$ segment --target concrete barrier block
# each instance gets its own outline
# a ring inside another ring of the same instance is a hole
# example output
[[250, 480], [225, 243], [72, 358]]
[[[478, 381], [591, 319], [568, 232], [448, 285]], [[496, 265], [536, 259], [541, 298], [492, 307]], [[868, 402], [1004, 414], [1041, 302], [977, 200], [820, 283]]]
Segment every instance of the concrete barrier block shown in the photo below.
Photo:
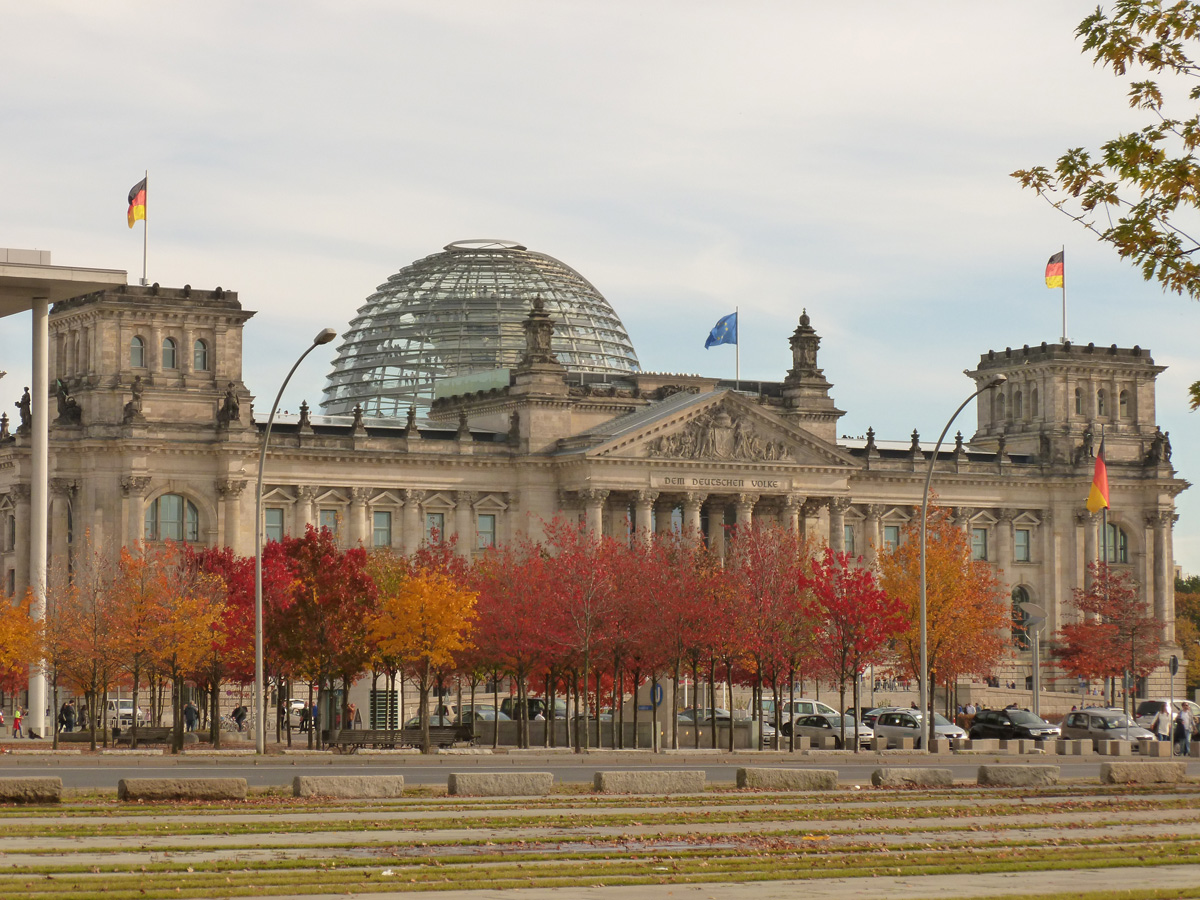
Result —
[[243, 778], [133, 778], [118, 780], [118, 799], [130, 801], [144, 800], [151, 801], [184, 800], [245, 800], [247, 792], [247, 781]]
[[907, 738], [890, 738], [890, 749], [911, 750], [915, 749], [915, 738], [905, 737]]
[[553, 782], [553, 774], [546, 772], [506, 772], [504, 773], [451, 773], [448, 777], [447, 789], [449, 794], [463, 796], [542, 796], [550, 793]]
[[0, 777], [0, 802], [7, 803], [36, 804], [61, 803], [62, 781], [57, 777]]
[[1008, 739], [998, 741], [999, 752], [1012, 755], [1017, 755], [1027, 753], [1031, 748], [1032, 742], [1027, 740], [1019, 739]]
[[816, 738], [818, 748], [824, 750], [832, 750], [837, 748], [837, 738], [831, 735], [821, 735]]
[[755, 768], [738, 768], [737, 773], [737, 787], [773, 791], [803, 791], [832, 790], [837, 788], [838, 774], [836, 770], [777, 768], [759, 767]]
[[1108, 784], [1133, 783], [1137, 784], [1154, 783], [1170, 783], [1181, 782], [1186, 779], [1186, 762], [1154, 762], [1130, 761], [1128, 762], [1105, 762], [1100, 765], [1100, 782]]
[[1131, 741], [1111, 740], [1101, 740], [1096, 742], [1098, 753], [1105, 756], [1124, 757], [1132, 756], [1133, 749], [1133, 745]]
[[966, 742], [966, 749], [974, 751], [995, 752], [1000, 748], [997, 739], [971, 739]]
[[985, 765], [979, 767], [977, 779], [979, 785], [1019, 787], [1054, 785], [1059, 781], [1060, 767], [1045, 765]]
[[1139, 755], [1145, 758], [1170, 758], [1173, 754], [1173, 744], [1169, 741], [1143, 740], [1139, 742]]
[[1059, 740], [1055, 742], [1055, 751], [1058, 755], [1081, 756], [1085, 755], [1085, 745], [1090, 743], [1090, 741], [1076, 740]]
[[[805, 735], [798, 735], [794, 737], [794, 747], [796, 751], [808, 751], [811, 747], [811, 739]], [[782, 739], [781, 748], [788, 749], [790, 739], [786, 737]]]
[[930, 752], [933, 754], [949, 754], [953, 751], [952, 742], [947, 739], [935, 739], [930, 742]]
[[405, 778], [401, 775], [349, 775], [347, 776], [296, 776], [293, 781], [293, 796], [298, 798], [315, 797], [324, 797], [342, 799], [368, 799], [395, 798], [403, 796]]
[[594, 790], [602, 793], [655, 794], [686, 793], [699, 793], [705, 790], [705, 773], [701, 770], [663, 771], [633, 771], [597, 771], [594, 777]]
[[879, 787], [917, 787], [934, 786], [941, 787], [953, 785], [951, 769], [929, 768], [915, 768], [888, 768], [876, 769], [872, 774], [872, 785]]
[[872, 739], [870, 747], [873, 752], [879, 752], [888, 749], [888, 738], [877, 736]]
[[1200, 740], [1193, 740], [1190, 745], [1190, 758], [1200, 758]]

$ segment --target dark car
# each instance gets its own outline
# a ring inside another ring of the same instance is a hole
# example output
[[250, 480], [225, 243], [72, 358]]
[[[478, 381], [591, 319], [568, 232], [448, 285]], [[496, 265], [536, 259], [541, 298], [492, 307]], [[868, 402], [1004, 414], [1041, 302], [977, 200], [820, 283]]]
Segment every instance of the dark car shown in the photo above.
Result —
[[978, 711], [971, 726], [969, 736], [973, 739], [993, 739], [1057, 740], [1060, 736], [1060, 728], [1027, 711], [1018, 709], [1008, 709], [992, 710], [984, 709]]
[[[541, 697], [527, 697], [525, 704], [528, 720], [535, 720], [539, 714], [544, 718], [548, 718], [549, 705], [546, 699]], [[511, 697], [504, 697], [501, 702], [500, 711], [511, 719], [517, 719], [521, 714], [522, 706]], [[554, 705], [554, 718], [563, 719], [567, 718], [567, 702], [562, 699], [556, 699]]]

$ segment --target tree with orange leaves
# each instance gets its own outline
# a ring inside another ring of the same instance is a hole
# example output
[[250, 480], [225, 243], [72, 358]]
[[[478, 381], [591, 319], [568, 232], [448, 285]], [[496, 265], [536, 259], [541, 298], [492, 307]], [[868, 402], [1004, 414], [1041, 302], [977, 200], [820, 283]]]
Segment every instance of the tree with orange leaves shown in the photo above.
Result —
[[120, 625], [113, 634], [117, 661], [132, 681], [132, 700], [131, 749], [138, 749], [139, 697], [143, 677], [150, 667], [165, 636], [162, 631], [163, 607], [169, 586], [157, 561], [157, 554], [151, 547], [121, 547], [117, 564], [117, 574], [113, 592], [112, 616]]
[[454, 655], [470, 646], [470, 634], [474, 618], [476, 595], [443, 573], [413, 568], [408, 559], [383, 551], [377, 551], [368, 558], [367, 570], [378, 592], [379, 601], [378, 614], [370, 621], [368, 634], [381, 652], [407, 661], [419, 688], [423, 753], [431, 751], [428, 708], [430, 690], [436, 670], [454, 665]]
[[[949, 685], [962, 674], [989, 675], [1000, 659], [1006, 646], [1005, 635], [1011, 628], [1011, 609], [1002, 597], [996, 575], [986, 562], [972, 559], [969, 540], [963, 529], [953, 523], [947, 508], [930, 507], [927, 529], [926, 562], [927, 655], [931, 683], [939, 676]], [[888, 595], [903, 601], [907, 610], [908, 628], [899, 637], [900, 663], [914, 677], [920, 679], [919, 585], [920, 523], [916, 518], [903, 529], [901, 542], [892, 550], [880, 553], [881, 586]]]
[[40, 650], [42, 627], [40, 622], [34, 621], [30, 613], [32, 594], [28, 593], [22, 600], [14, 602], [12, 598], [0, 594], [0, 690], [16, 691], [27, 679], [30, 665], [40, 660], [41, 656]]

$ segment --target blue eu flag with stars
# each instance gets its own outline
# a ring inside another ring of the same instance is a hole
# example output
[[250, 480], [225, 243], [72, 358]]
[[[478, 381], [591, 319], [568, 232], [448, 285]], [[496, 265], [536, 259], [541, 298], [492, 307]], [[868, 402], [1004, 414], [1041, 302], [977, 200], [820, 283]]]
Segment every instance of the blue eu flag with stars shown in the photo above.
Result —
[[738, 344], [737, 329], [737, 312], [722, 317], [712, 329], [705, 343], [706, 349], [719, 344]]

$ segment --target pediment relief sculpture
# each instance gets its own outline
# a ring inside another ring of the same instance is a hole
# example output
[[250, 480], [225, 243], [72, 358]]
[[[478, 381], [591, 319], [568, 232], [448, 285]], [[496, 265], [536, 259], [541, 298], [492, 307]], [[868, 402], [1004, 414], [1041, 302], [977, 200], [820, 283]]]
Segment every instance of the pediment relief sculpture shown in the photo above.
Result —
[[688, 423], [678, 431], [658, 437], [647, 444], [648, 456], [693, 459], [756, 461], [778, 461], [791, 459], [791, 450], [784, 441], [759, 434], [752, 425], [743, 420], [734, 421], [725, 409], [719, 408], [703, 414]]

